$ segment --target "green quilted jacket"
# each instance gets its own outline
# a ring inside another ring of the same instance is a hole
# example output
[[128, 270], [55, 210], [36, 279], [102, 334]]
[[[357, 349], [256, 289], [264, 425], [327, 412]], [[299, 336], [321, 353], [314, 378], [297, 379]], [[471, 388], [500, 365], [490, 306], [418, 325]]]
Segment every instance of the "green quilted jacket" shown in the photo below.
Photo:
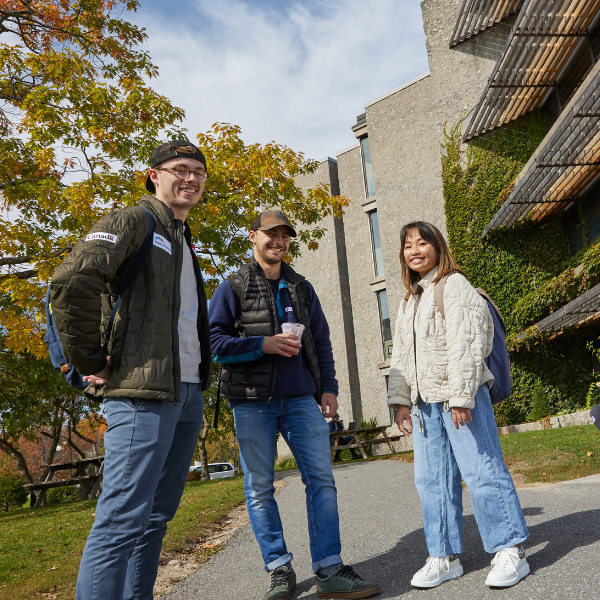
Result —
[[[156, 225], [153, 244], [134, 282], [124, 295], [113, 326], [108, 352], [111, 357], [111, 373], [105, 387], [88, 386], [86, 392], [96, 396], [113, 397], [129, 397], [177, 402], [180, 394], [180, 375], [178, 321], [180, 302], [179, 282], [184, 251], [191, 252], [191, 237], [187, 223], [182, 234], [181, 221], [176, 220], [171, 209], [153, 196], [144, 195], [139, 203], [154, 214]], [[83, 375], [97, 374], [106, 366], [106, 358], [102, 350], [102, 331], [106, 325], [118, 293], [118, 285], [143, 242], [149, 227], [149, 215], [140, 207], [129, 207], [109, 214], [97, 222], [87, 234], [80, 239], [65, 261], [55, 270], [51, 285], [51, 306], [65, 354], [72, 365]], [[201, 348], [200, 375], [203, 389], [210, 387], [211, 365], [211, 351], [206, 299], [202, 277], [198, 264], [194, 258], [199, 300], [198, 331]]]

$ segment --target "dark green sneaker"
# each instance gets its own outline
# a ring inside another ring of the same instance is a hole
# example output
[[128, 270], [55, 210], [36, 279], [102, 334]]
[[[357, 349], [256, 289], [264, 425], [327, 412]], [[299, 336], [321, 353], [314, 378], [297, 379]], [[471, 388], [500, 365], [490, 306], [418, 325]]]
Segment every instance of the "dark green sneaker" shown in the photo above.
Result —
[[264, 596], [262, 600], [290, 600], [292, 592], [296, 585], [296, 575], [293, 569], [284, 565], [277, 568], [271, 572], [271, 582], [270, 587]]
[[379, 592], [381, 586], [364, 580], [356, 573], [350, 565], [342, 565], [340, 569], [326, 578], [321, 578], [316, 575], [317, 595], [320, 598], [334, 599], [338, 598], [347, 599], [355, 599], [366, 598]]

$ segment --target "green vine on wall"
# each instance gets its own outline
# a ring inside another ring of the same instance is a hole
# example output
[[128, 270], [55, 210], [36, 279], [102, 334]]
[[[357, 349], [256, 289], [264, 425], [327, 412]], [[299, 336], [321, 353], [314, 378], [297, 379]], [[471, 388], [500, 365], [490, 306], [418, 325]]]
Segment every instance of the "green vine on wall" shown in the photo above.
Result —
[[[594, 377], [591, 354], [586, 350], [579, 331], [565, 334], [549, 343], [535, 330], [521, 346], [514, 341], [525, 326], [537, 321], [573, 295], [577, 296], [596, 268], [596, 251], [598, 255], [598, 273], [600, 277], [600, 248], [586, 248], [586, 276], [579, 272], [574, 276], [579, 281], [564, 285], [574, 271], [565, 236], [559, 221], [541, 226], [530, 221], [520, 222], [510, 229], [492, 230], [484, 240], [480, 235], [513, 189], [515, 179], [547, 132], [546, 118], [540, 113], [533, 114], [477, 139], [465, 146], [461, 144], [461, 129], [460, 122], [444, 132], [442, 163], [442, 175], [448, 238], [452, 253], [473, 284], [486, 290], [498, 305], [506, 321], [509, 341], [515, 351], [513, 366], [513, 396], [495, 408], [497, 421], [501, 425], [527, 420], [536, 416], [543, 404], [551, 414], [570, 411], [584, 405], [589, 386]], [[544, 393], [548, 403], [539, 404], [540, 393]], [[528, 348], [532, 340], [545, 342]], [[538, 400], [533, 414], [532, 407], [534, 395]], [[583, 277], [587, 277], [585, 284], [581, 283]]]

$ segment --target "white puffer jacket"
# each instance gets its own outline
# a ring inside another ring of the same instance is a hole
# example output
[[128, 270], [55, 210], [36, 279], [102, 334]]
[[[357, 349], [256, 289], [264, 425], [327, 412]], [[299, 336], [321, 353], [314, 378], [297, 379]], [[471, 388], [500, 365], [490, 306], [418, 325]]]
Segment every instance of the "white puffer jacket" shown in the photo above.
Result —
[[486, 302], [463, 275], [456, 273], [448, 277], [443, 292], [444, 319], [436, 306], [432, 281], [437, 273], [437, 267], [416, 284], [424, 290], [421, 295], [412, 294], [406, 303], [402, 301], [396, 321], [393, 350], [390, 366], [388, 388], [388, 404], [410, 406], [416, 403], [419, 392], [424, 402], [448, 402], [447, 407], [474, 408], [477, 388], [486, 381], [490, 387], [494, 377], [483, 361], [492, 351], [494, 331], [493, 321]]

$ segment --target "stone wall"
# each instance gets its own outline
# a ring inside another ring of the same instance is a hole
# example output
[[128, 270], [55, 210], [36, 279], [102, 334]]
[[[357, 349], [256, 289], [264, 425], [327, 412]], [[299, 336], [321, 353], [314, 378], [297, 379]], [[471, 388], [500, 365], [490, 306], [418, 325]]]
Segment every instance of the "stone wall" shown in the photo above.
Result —
[[[307, 276], [315, 286], [330, 324], [336, 364], [340, 380], [340, 413], [345, 420], [376, 417], [379, 424], [390, 423], [385, 375], [389, 372], [389, 361], [384, 361], [377, 292], [386, 289], [393, 333], [396, 314], [406, 291], [402, 285], [398, 255], [400, 251], [400, 231], [403, 225], [414, 220], [425, 220], [433, 223], [445, 233], [445, 219], [441, 172], [441, 142], [445, 125], [451, 125], [461, 118], [469, 119], [502, 52], [515, 18], [496, 25], [450, 49], [449, 43], [463, 0], [426, 0], [421, 4], [430, 72], [365, 104], [365, 115], [352, 129], [358, 139], [368, 135], [375, 182], [375, 195], [366, 198], [359, 144], [338, 153], [337, 164], [331, 159], [321, 162], [318, 172], [299, 181], [305, 189], [320, 181], [330, 183], [334, 194], [339, 181], [339, 192], [351, 200], [342, 220], [328, 219], [325, 224], [328, 230], [317, 251], [313, 253], [306, 250], [296, 264], [299, 271]], [[373, 210], [378, 212], [384, 271], [383, 275], [375, 278], [368, 213]], [[403, 449], [410, 446], [410, 440], [401, 440]], [[399, 433], [394, 425], [391, 433]]]
[[[360, 382], [356, 365], [356, 345], [354, 337], [354, 322], [349, 290], [346, 246], [345, 245], [344, 220], [328, 217], [317, 224], [328, 231], [319, 242], [318, 250], [312, 251], [303, 245], [301, 256], [295, 260], [293, 266], [295, 270], [306, 277], [314, 287], [328, 322], [331, 333], [332, 348], [336, 366], [336, 375], [339, 383], [338, 412], [345, 423], [359, 419], [361, 407]], [[316, 173], [297, 178], [297, 182], [305, 192], [320, 183], [328, 185], [332, 195], [339, 195], [338, 168], [337, 163], [334, 159], [328, 158], [320, 162]], [[278, 459], [286, 458], [292, 454], [281, 439], [278, 445]]]

